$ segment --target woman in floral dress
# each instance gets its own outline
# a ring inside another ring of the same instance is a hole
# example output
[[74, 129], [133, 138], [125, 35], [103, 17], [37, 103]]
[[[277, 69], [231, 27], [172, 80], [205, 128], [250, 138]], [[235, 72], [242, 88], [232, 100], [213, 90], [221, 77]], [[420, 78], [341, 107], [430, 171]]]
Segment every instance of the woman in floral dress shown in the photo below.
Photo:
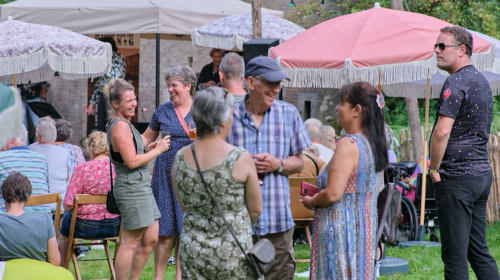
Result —
[[243, 248], [247, 253], [252, 246], [251, 223], [255, 223], [262, 210], [262, 202], [256, 169], [250, 154], [242, 148], [238, 148], [224, 142], [231, 127], [233, 98], [231, 94], [225, 94], [221, 88], [211, 87], [198, 93], [193, 101], [191, 113], [196, 124], [199, 141], [179, 151], [175, 158], [172, 175], [178, 199], [184, 211], [183, 227], [179, 250], [182, 279], [221, 279], [254, 279], [243, 253], [238, 246], [216, 208], [212, 205], [209, 196], [197, 170], [191, 147], [193, 147], [205, 180], [220, 208]]
[[336, 108], [339, 123], [348, 134], [338, 144], [332, 160], [324, 170], [318, 175], [317, 182], [320, 192], [313, 197], [304, 197], [300, 200], [306, 208], [315, 209], [313, 229], [313, 242], [311, 256], [310, 280], [339, 279], [376, 279], [376, 254], [377, 200], [379, 192], [383, 189], [383, 171], [388, 164], [386, 141], [384, 128], [383, 97], [371, 84], [360, 82], [344, 86], [339, 92], [340, 103]]

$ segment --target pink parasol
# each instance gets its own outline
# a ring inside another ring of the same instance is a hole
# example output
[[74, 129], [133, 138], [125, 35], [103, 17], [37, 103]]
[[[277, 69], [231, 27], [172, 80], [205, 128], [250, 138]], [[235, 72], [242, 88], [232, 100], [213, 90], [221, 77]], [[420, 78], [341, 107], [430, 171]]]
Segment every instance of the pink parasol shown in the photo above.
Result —
[[[283, 71], [293, 80], [286, 85], [294, 87], [339, 88], [345, 84], [356, 81], [365, 81], [370, 83], [383, 85], [428, 79], [428, 72], [432, 75], [438, 71], [433, 46], [442, 28], [451, 24], [435, 18], [421, 14], [382, 8], [375, 8], [368, 10], [338, 17], [319, 24], [297, 35], [269, 51], [269, 56], [277, 60]], [[492, 66], [495, 54], [488, 41], [473, 35], [474, 45], [472, 62], [480, 71], [489, 70]]]

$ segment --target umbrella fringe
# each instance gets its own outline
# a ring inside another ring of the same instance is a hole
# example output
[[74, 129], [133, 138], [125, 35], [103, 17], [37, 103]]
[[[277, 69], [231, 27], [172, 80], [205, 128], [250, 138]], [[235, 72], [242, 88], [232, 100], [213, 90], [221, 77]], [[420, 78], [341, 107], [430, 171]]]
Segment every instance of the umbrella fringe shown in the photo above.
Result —
[[[345, 60], [343, 67], [339, 69], [323, 68], [289, 68], [282, 65], [280, 56], [276, 59], [283, 72], [291, 78], [290, 82], [285, 82], [286, 86], [306, 88], [308, 87], [319, 88], [339, 88], [346, 84], [355, 82], [362, 81], [377, 85], [379, 80], [379, 72], [381, 76], [380, 81], [381, 85], [400, 83], [426, 79], [429, 71], [432, 75], [438, 71], [436, 57], [436, 55], [432, 55], [430, 59], [418, 61], [378, 66], [356, 67], [349, 58]], [[491, 44], [487, 52], [481, 53], [474, 53], [471, 60], [479, 71], [490, 71], [495, 57], [495, 46]]]
[[[47, 64], [55, 71], [60, 72], [61, 76], [70, 77], [75, 77], [80, 76], [80, 78], [88, 78], [102, 75], [108, 72], [111, 64], [112, 51], [110, 43], [106, 43], [106, 48], [102, 55], [87, 58], [79, 57], [70, 57], [52, 52], [49, 47], [45, 44]], [[102, 58], [105, 57], [111, 58], [106, 62]]]
[[198, 46], [216, 48], [228, 50], [233, 50], [242, 51], [243, 47], [243, 43], [248, 40], [236, 34], [230, 37], [222, 37], [210, 35], [201, 34], [195, 29], [191, 33], [192, 42], [193, 46]]
[[14, 103], [11, 107], [6, 108], [0, 112], [0, 120], [2, 120], [0, 123], [0, 131], [3, 131], [0, 134], [0, 143], [5, 143], [10, 140], [15, 136], [19, 135], [19, 130], [22, 123], [23, 118], [24, 114], [24, 109], [20, 94], [18, 93], [16, 88], [10, 87], [11, 90], [14, 97]]
[[499, 74], [500, 76], [500, 58], [495, 57], [493, 65], [490, 71], [491, 72], [497, 74]]
[[43, 66], [45, 62], [45, 57], [44, 50], [43, 48], [33, 53], [16, 57], [4, 57], [0, 58], [0, 76], [15, 74], [19, 74], [37, 69]]

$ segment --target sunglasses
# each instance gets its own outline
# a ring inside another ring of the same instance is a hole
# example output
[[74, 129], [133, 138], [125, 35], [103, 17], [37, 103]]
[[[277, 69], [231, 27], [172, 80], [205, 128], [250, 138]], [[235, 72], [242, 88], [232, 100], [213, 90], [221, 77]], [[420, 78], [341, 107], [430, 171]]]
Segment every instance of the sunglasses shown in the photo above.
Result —
[[457, 44], [453, 44], [437, 43], [439, 44], [434, 44], [434, 49], [438, 48], [442, 51], [444, 51], [446, 47], [457, 47], [461, 46]]

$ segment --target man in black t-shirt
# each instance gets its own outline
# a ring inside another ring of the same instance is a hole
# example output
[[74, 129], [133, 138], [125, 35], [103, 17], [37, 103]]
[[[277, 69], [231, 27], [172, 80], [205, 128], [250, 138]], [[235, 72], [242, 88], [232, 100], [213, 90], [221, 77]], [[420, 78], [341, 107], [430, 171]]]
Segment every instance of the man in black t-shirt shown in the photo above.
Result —
[[473, 47], [472, 36], [466, 29], [456, 26], [442, 28], [434, 48], [437, 56], [437, 66], [451, 75], [444, 83], [438, 105], [436, 119], [430, 141], [430, 175], [434, 184], [442, 246], [441, 247], [445, 279], [469, 279], [467, 263], [468, 260], [478, 279], [500, 280], [496, 262], [489, 252], [486, 240], [486, 205], [492, 181], [491, 167], [488, 162], [487, 145], [492, 117], [492, 92], [487, 79], [469, 62]]

